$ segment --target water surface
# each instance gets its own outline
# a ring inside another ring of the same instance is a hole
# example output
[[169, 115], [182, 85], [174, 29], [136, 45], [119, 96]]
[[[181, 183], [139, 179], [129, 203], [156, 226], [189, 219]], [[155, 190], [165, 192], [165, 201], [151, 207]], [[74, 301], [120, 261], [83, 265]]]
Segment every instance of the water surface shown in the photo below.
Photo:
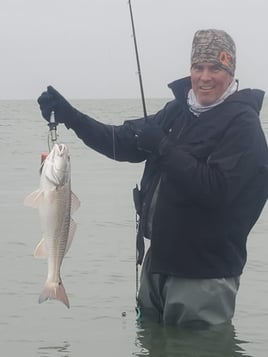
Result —
[[[59, 140], [68, 144], [71, 154], [73, 190], [81, 201], [81, 206], [74, 216], [78, 226], [75, 239], [62, 267], [62, 277], [71, 305], [69, 311], [61, 302], [49, 301], [39, 305], [37, 301], [45, 280], [47, 271], [46, 262], [33, 259], [33, 251], [40, 238], [40, 227], [37, 211], [23, 206], [23, 198], [39, 186], [39, 168], [41, 151], [47, 151], [47, 125], [41, 118], [35, 101], [0, 101], [0, 173], [0, 193], [1, 233], [0, 256], [0, 346], [1, 356], [10, 357], [80, 357], [86, 355], [126, 357], [134, 356], [171, 357], [175, 356], [190, 357], [231, 357], [236, 356], [267, 357], [268, 305], [267, 301], [268, 291], [267, 277], [268, 269], [267, 249], [268, 213], [266, 208], [250, 236], [248, 243], [248, 263], [242, 277], [237, 302], [236, 314], [232, 324], [208, 329], [168, 327], [154, 324], [138, 325], [135, 320], [135, 215], [132, 200], [132, 189], [141, 176], [143, 164], [116, 163], [89, 149], [70, 131], [63, 126], [58, 127]], [[107, 123], [118, 124], [123, 120], [141, 116], [141, 105], [139, 100], [86, 100], [72, 102], [82, 110]], [[268, 104], [266, 100], [262, 113], [263, 128], [268, 134]], [[149, 111], [153, 112], [162, 106], [165, 100], [148, 100]]]

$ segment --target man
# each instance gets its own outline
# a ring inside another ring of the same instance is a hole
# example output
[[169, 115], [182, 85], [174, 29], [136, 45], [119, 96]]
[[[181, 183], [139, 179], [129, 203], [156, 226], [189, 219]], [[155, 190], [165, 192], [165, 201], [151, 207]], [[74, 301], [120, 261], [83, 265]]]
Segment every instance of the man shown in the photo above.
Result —
[[221, 30], [208, 29], [195, 32], [191, 56], [191, 76], [169, 84], [176, 98], [156, 114], [148, 117], [124, 122], [121, 126], [105, 125], [73, 108], [52, 86], [38, 98], [43, 117], [49, 121], [51, 110], [55, 111], [56, 121], [71, 129], [91, 148], [117, 161], [146, 162], [140, 190], [136, 189], [134, 195], [137, 212], [140, 218], [137, 236], [137, 263], [142, 264], [144, 249], [144, 237], [152, 241], [143, 263], [138, 300], [143, 319], [152, 319], [169, 324], [179, 324], [190, 321], [204, 321], [210, 324], [222, 323], [231, 319], [234, 313], [236, 296], [239, 286], [239, 279], [247, 259], [246, 244], [248, 234], [259, 217], [268, 196], [268, 147], [258, 118], [265, 92], [250, 89], [238, 90], [238, 83], [235, 79], [236, 54], [235, 43], [227, 33]]

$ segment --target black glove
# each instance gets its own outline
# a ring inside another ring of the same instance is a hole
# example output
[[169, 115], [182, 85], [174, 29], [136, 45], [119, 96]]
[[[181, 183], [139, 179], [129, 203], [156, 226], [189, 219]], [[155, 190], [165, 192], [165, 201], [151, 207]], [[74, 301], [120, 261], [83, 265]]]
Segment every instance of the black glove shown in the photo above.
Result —
[[38, 104], [39, 104], [42, 115], [47, 121], [50, 121], [51, 112], [54, 111], [55, 115], [55, 121], [58, 123], [63, 123], [68, 124], [74, 117], [76, 111], [64, 97], [57, 91], [51, 86], [47, 86], [47, 91], [43, 92], [37, 100]]
[[163, 154], [167, 146], [168, 141], [167, 136], [159, 125], [156, 124], [151, 122], [146, 122], [144, 126], [141, 130], [137, 131], [135, 135], [136, 136], [137, 144], [137, 148], [146, 152], [150, 153], [159, 154]]

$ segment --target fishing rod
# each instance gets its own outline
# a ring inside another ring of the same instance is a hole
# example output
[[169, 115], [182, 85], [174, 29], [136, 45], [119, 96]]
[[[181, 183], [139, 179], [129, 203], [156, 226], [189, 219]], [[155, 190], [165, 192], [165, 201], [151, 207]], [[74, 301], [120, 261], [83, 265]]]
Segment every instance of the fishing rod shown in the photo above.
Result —
[[[135, 51], [139, 81], [141, 96], [143, 111], [145, 120], [147, 120], [147, 114], [143, 85], [139, 56], [137, 42], [136, 33], [135, 29], [133, 13], [132, 9], [131, 0], [128, 1], [132, 30], [134, 43]], [[136, 250], [136, 305], [135, 309], [136, 313], [136, 320], [139, 321], [141, 317], [141, 310], [139, 306], [138, 300], [139, 280], [138, 257], [138, 253]], [[140, 221], [138, 214], [136, 214], [136, 229], [138, 235], [138, 232]], [[136, 185], [136, 189], [133, 190], [134, 199], [135, 201], [135, 195], [140, 192], [139, 191]], [[138, 242], [138, 237], [137, 240]]]
[[141, 94], [142, 103], [144, 116], [145, 120], [147, 118], [147, 114], [143, 86], [141, 70], [139, 56], [135, 29], [133, 13], [132, 9], [131, 0], [128, 1], [128, 2], [131, 20], [132, 30], [134, 43], [135, 51], [137, 66]]

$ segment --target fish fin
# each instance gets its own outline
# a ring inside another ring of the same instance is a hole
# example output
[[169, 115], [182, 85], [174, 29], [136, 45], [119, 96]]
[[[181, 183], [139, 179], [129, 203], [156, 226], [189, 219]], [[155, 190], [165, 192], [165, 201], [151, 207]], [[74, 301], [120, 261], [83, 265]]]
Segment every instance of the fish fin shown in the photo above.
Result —
[[71, 193], [71, 214], [77, 210], [80, 206], [80, 201], [76, 195], [72, 192]]
[[24, 205], [27, 206], [35, 208], [38, 208], [43, 197], [43, 192], [39, 190], [36, 190], [25, 197], [24, 201]]
[[60, 301], [68, 307], [66, 308], [70, 308], [70, 306], [68, 298], [64, 287], [62, 281], [58, 282], [48, 282], [48, 280], [45, 284], [44, 288], [39, 297], [39, 302], [40, 304], [49, 299], [59, 300]]
[[67, 241], [64, 255], [66, 255], [68, 251], [69, 250], [73, 240], [77, 226], [76, 222], [71, 218], [70, 220], [70, 224], [68, 237]]
[[44, 237], [38, 244], [35, 249], [34, 253], [34, 257], [37, 258], [41, 258], [43, 259], [48, 258], [48, 254], [47, 249], [46, 247]]

